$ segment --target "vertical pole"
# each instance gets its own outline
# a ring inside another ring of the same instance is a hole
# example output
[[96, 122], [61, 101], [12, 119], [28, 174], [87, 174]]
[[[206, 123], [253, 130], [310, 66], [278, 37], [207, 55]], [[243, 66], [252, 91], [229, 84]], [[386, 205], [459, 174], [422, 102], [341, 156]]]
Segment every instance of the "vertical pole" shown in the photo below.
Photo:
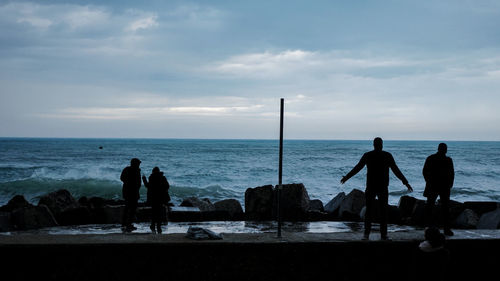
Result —
[[282, 187], [282, 171], [283, 149], [283, 129], [284, 107], [284, 98], [281, 98], [280, 111], [280, 139], [279, 160], [279, 180], [277, 196], [278, 196], [277, 201], [277, 206], [278, 228], [278, 232], [277, 234], [278, 238], [281, 238], [282, 219], [281, 218], [281, 208], [280, 204]]

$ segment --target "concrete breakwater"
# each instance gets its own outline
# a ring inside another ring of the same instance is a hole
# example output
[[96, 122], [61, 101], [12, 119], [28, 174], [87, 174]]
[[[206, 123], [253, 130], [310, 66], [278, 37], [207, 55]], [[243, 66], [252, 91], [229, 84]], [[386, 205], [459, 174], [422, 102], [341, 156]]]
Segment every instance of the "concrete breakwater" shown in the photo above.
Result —
[[[42, 196], [36, 206], [26, 201], [22, 195], [15, 196], [5, 205], [0, 208], [0, 231], [6, 231], [32, 229], [61, 225], [106, 224], [120, 223], [124, 207], [124, 202], [96, 197], [89, 198], [83, 197], [77, 200], [66, 190], [61, 190]], [[169, 215], [169, 221], [254, 220], [272, 220], [276, 218], [277, 202], [277, 194], [276, 187], [269, 185], [253, 188], [248, 188], [245, 193], [245, 211], [237, 199], [228, 199], [213, 203], [207, 199], [192, 197], [187, 198], [177, 207], [171, 208]], [[320, 199], [311, 200], [303, 184], [288, 184], [283, 186], [280, 207], [285, 221], [361, 221], [364, 216], [365, 199], [362, 191], [355, 189], [347, 194], [342, 192], [325, 204]], [[450, 210], [454, 228], [465, 229], [500, 229], [500, 210], [498, 202], [461, 202], [451, 201]], [[393, 224], [414, 225], [422, 225], [424, 212], [425, 201], [408, 196], [402, 196], [397, 206], [389, 206], [388, 215], [388, 222]], [[149, 221], [151, 208], [141, 203], [137, 213], [137, 221], [142, 222]], [[440, 208], [436, 206], [434, 216], [440, 218]]]
[[[273, 234], [225, 234], [224, 239], [215, 241], [195, 241], [185, 238], [183, 234], [155, 235], [148, 234], [80, 235], [53, 236], [47, 235], [0, 236], [0, 267], [3, 276], [10, 280], [46, 279], [51, 280], [435, 280], [436, 274], [424, 266], [427, 258], [417, 249], [423, 234], [414, 232], [403, 236], [393, 235], [394, 241], [360, 241], [358, 236], [351, 234], [318, 234], [284, 233], [280, 240]], [[450, 253], [449, 258], [439, 266], [448, 280], [487, 280], [498, 275], [498, 253], [500, 249], [500, 239], [452, 239], [447, 241], [446, 246]]]

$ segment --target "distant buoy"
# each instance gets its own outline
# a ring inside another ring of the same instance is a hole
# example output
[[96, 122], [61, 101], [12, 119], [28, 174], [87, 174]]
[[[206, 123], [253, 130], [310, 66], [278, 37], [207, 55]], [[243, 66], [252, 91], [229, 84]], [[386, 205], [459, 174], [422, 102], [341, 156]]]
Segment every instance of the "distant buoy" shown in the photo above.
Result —
[[102, 145], [101, 147], [100, 145], [99, 149], [103, 149]]

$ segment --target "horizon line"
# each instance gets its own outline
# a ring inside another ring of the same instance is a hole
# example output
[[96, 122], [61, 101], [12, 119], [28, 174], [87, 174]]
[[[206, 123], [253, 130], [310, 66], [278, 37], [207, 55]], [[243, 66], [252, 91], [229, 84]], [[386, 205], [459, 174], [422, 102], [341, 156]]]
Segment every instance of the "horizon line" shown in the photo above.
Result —
[[[95, 140], [99, 139], [106, 140], [208, 140], [238, 140], [242, 141], [246, 140], [253, 141], [279, 141], [279, 138], [192, 138], [188, 137], [184, 138], [164, 137], [24, 137], [10, 136], [6, 137], [4, 136], [0, 136], [0, 139], [68, 139]], [[469, 139], [465, 140], [455, 139], [388, 139], [382, 139], [385, 141], [411, 141], [434, 142], [500, 142], [500, 140], [477, 140]], [[316, 139], [288, 138], [284, 141], [371, 141], [374, 139], [325, 139]]]

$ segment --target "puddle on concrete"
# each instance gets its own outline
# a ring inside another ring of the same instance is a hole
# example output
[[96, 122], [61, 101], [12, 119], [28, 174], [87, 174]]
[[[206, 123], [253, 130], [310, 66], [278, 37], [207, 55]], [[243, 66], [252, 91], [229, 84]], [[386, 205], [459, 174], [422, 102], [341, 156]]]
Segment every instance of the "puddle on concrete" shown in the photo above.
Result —
[[[186, 233], [190, 226], [194, 226], [206, 228], [218, 233], [271, 233], [277, 231], [277, 222], [273, 221], [258, 222], [250, 221], [212, 221], [208, 222], [171, 222], [167, 225], [163, 226], [163, 234], [176, 233]], [[358, 232], [363, 230], [363, 224], [358, 222], [338, 222], [323, 221], [319, 222], [284, 222], [282, 226], [282, 231], [289, 232], [316, 233], [339, 233]], [[8, 232], [0, 233], [4, 235], [29, 234], [71, 235], [88, 234], [109, 234], [122, 233], [120, 224], [94, 224], [92, 225], [65, 226], [45, 228], [27, 231]], [[414, 230], [414, 227], [408, 226], [390, 225], [388, 231], [391, 232], [397, 232]], [[138, 223], [134, 225], [138, 228], [133, 233], [150, 233], [149, 223]], [[376, 223], [373, 228], [373, 231], [379, 231]]]

